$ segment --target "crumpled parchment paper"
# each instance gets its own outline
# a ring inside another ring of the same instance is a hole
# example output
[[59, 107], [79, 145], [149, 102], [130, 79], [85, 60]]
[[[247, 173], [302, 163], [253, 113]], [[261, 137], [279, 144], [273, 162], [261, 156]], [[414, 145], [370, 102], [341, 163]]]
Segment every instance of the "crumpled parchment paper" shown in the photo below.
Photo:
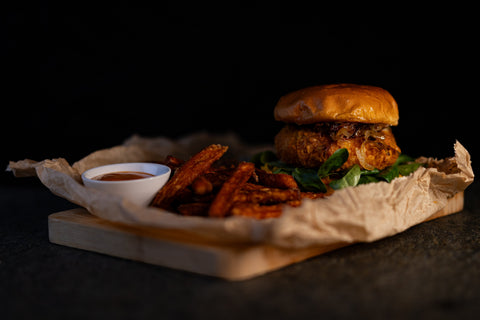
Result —
[[155, 208], [137, 206], [122, 198], [84, 187], [80, 178], [83, 171], [93, 167], [112, 163], [146, 161], [161, 161], [169, 154], [186, 159], [213, 142], [229, 146], [228, 156], [244, 160], [256, 153], [271, 148], [270, 146], [247, 146], [235, 134], [213, 135], [203, 132], [191, 135], [175, 141], [164, 137], [147, 138], [134, 135], [122, 145], [94, 152], [72, 165], [62, 158], [40, 161], [24, 160], [10, 163], [7, 169], [19, 177], [36, 175], [51, 192], [85, 208], [94, 215], [106, 220], [133, 225], [147, 225], [161, 228], [186, 230], [223, 243], [265, 243], [288, 248], [298, 248], [339, 243], [370, 242], [398, 233], [426, 220], [444, 207], [450, 197], [464, 190], [473, 182], [474, 176], [468, 151], [457, 141], [454, 146], [455, 155], [451, 158], [439, 160], [431, 158], [421, 158], [417, 160], [427, 164], [427, 168], [421, 167], [409, 176], [395, 179], [390, 183], [380, 182], [339, 190], [327, 198], [313, 200], [305, 199], [301, 206], [296, 208], [287, 207], [280, 218], [260, 220], [237, 216], [225, 218], [186, 217]]

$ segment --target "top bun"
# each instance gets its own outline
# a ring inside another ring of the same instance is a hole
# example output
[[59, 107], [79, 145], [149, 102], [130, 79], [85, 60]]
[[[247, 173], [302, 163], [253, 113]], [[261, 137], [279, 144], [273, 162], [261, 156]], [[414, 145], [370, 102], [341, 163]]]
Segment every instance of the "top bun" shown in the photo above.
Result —
[[397, 126], [399, 117], [398, 107], [396, 102], [389, 92], [381, 88], [372, 86], [349, 84], [334, 84], [330, 85], [313, 86], [290, 93], [280, 98], [274, 110], [274, 114], [275, 120], [302, 125], [320, 122], [347, 122], [376, 123]]

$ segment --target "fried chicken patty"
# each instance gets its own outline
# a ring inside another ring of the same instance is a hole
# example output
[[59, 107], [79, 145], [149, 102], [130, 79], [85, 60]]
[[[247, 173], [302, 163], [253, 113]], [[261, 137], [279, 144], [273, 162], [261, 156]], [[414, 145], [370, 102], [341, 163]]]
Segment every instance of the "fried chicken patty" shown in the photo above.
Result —
[[396, 142], [390, 127], [386, 125], [345, 122], [323, 122], [310, 125], [302, 125], [288, 124], [282, 128], [275, 138], [275, 145], [278, 157], [286, 163], [305, 167], [315, 168], [321, 166], [337, 149], [346, 148], [349, 153], [349, 158], [340, 169], [347, 169], [358, 163], [362, 169], [372, 170], [376, 168], [381, 170], [394, 164], [401, 151]]

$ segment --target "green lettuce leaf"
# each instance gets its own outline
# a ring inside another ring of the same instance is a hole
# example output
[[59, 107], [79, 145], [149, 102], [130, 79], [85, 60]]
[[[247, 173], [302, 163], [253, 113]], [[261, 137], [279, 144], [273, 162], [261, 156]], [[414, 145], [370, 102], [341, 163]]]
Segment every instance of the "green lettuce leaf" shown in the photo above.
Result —
[[355, 164], [342, 178], [333, 181], [328, 185], [331, 187], [335, 190], [338, 190], [347, 187], [352, 187], [357, 185], [360, 179], [362, 171], [361, 170], [359, 165]]
[[346, 171], [338, 171], [339, 168], [347, 161], [349, 154], [347, 149], [343, 148], [336, 151], [317, 169], [295, 167], [287, 164], [279, 160], [275, 154], [271, 151], [262, 152], [254, 156], [251, 160], [259, 167], [274, 173], [283, 173], [292, 175], [299, 185], [302, 190], [316, 192], [327, 192], [326, 184], [321, 179], [329, 177], [337, 178], [328, 185], [336, 190], [361, 184], [372, 183], [383, 181], [390, 182], [394, 179], [400, 176], [407, 176], [418, 169], [422, 164], [414, 162], [415, 159], [405, 154], [401, 154], [393, 165], [382, 170], [377, 169], [369, 170], [362, 170], [358, 164]]
[[349, 156], [349, 152], [346, 148], [342, 148], [335, 151], [319, 168], [317, 173], [319, 177], [325, 177], [327, 176], [341, 167], [347, 160]]
[[292, 173], [292, 175], [297, 182], [302, 188], [302, 189], [306, 191], [319, 192], [328, 192], [325, 185], [317, 173], [317, 170], [308, 168], [295, 168]]

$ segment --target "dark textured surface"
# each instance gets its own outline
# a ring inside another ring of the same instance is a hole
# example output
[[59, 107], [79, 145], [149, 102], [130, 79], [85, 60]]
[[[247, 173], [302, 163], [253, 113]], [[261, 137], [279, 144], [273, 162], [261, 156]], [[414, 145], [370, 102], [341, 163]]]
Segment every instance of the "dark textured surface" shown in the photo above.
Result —
[[478, 184], [471, 185], [466, 193], [466, 207], [462, 212], [416, 226], [398, 235], [372, 243], [353, 245], [282, 269], [257, 278], [241, 282], [231, 282], [107, 256], [48, 243], [47, 215], [75, 206], [53, 195], [32, 178], [1, 187], [0, 199], [2, 206], [0, 219], [0, 300], [2, 319], [44, 318], [53, 319], [132, 319], [146, 318], [247, 319], [252, 317], [273, 319], [304, 318], [373, 318], [377, 319], [436, 318], [477, 318], [480, 313], [480, 211], [478, 201]]
[[[399, 103], [400, 124], [393, 130], [399, 146], [407, 155], [443, 158], [450, 155], [456, 138], [470, 151], [473, 159], [478, 159], [477, 109], [479, 64], [477, 13], [462, 6], [435, 6], [435, 11], [398, 5], [382, 11], [363, 2], [357, 6], [340, 4], [340, 9], [332, 9], [324, 1], [319, 10], [290, 3], [286, 6], [243, 2], [230, 7], [198, 1], [194, 5], [178, 1], [94, 3], [36, 1], [32, 4], [6, 1], [0, 12], [0, 31], [3, 80], [0, 166], [5, 169], [8, 160], [65, 158], [71, 163], [96, 150], [117, 145], [133, 134], [177, 138], [197, 131], [236, 132], [249, 143], [271, 143], [282, 124], [273, 120], [272, 110], [281, 95], [312, 85], [346, 82], [379, 86], [389, 91]], [[345, 248], [245, 282], [234, 283], [54, 245], [48, 242], [47, 215], [74, 207], [51, 194], [35, 180], [14, 180], [0, 169], [0, 319], [149, 319], [184, 318], [210, 319], [293, 318], [380, 318], [477, 318], [480, 311], [480, 213], [477, 187], [467, 191], [467, 208], [461, 213], [429, 222], [382, 241]]]

